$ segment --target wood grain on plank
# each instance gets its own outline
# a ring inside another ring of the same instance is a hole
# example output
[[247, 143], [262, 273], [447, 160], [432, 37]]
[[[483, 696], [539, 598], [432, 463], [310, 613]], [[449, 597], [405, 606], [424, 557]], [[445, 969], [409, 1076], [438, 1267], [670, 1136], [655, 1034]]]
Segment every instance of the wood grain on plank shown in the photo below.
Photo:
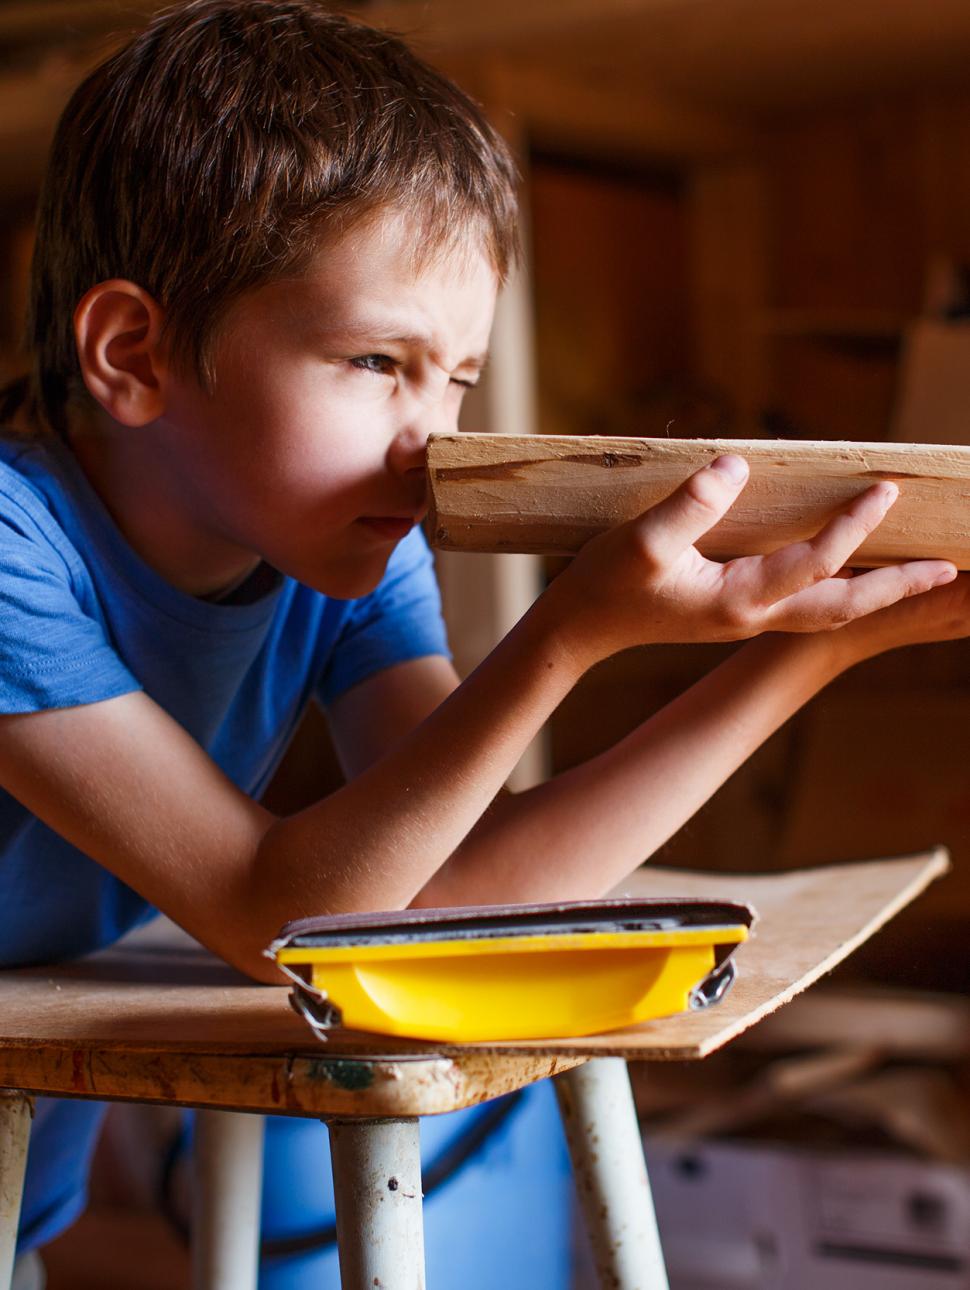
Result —
[[430, 523], [433, 543], [448, 550], [574, 554], [593, 536], [659, 503], [696, 471], [723, 453], [741, 454], [750, 464], [750, 479], [732, 509], [697, 545], [704, 554], [717, 559], [764, 553], [815, 534], [827, 520], [876, 481], [892, 480], [901, 494], [883, 522], [853, 556], [852, 564], [865, 568], [912, 558], [947, 558], [963, 569], [970, 568], [970, 447], [949, 445], [832, 443], [755, 440], [679, 440], [671, 439], [457, 434], [432, 436], [427, 449], [431, 502]]

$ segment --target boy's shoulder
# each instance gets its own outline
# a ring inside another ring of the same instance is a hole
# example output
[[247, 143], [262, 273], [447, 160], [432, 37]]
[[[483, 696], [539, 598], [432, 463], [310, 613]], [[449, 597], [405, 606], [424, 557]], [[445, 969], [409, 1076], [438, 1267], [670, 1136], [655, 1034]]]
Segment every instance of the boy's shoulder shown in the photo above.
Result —
[[72, 545], [65, 519], [72, 506], [56, 447], [44, 439], [0, 428], [0, 523], [10, 533], [64, 550]]
[[15, 496], [24, 487], [39, 499], [43, 498], [42, 480], [53, 477], [55, 469], [53, 459], [53, 446], [44, 438], [29, 435], [4, 427], [0, 427], [0, 494]]

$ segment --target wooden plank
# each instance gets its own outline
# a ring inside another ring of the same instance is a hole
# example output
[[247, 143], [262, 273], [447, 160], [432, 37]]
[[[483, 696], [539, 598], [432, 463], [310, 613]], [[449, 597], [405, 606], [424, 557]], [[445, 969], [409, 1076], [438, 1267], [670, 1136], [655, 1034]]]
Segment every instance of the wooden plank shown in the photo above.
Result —
[[706, 555], [720, 559], [767, 552], [812, 535], [838, 510], [878, 480], [894, 480], [901, 495], [881, 525], [852, 558], [854, 566], [870, 567], [910, 558], [945, 557], [962, 569], [970, 569], [970, 535], [966, 520], [970, 499], [970, 448], [952, 445], [832, 443], [755, 440], [691, 440], [553, 436], [528, 437], [439, 435], [429, 441], [428, 468], [431, 496], [430, 524], [433, 542], [444, 549], [573, 554], [594, 535], [633, 517], [665, 498], [692, 473], [727, 451], [746, 457], [752, 477], [731, 511], [697, 546]]

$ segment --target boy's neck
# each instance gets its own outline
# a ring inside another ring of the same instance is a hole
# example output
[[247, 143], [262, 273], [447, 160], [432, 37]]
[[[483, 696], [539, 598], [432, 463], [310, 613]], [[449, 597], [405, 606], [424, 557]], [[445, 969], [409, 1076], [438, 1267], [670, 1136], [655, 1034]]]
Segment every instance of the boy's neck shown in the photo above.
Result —
[[183, 483], [174, 477], [152, 426], [132, 428], [115, 422], [101, 411], [73, 410], [68, 415], [68, 442], [80, 467], [129, 545], [150, 567], [174, 587], [196, 597], [216, 599], [244, 581], [260, 562], [258, 556], [223, 541], [194, 521], [185, 504]]

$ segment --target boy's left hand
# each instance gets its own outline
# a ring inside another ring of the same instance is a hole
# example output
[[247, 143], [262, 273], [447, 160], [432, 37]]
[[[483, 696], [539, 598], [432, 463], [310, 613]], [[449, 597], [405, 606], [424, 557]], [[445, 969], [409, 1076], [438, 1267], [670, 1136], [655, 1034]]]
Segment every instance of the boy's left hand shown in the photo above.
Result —
[[832, 634], [830, 639], [848, 666], [892, 649], [903, 646], [952, 640], [970, 636], [970, 573], [963, 573], [947, 584], [898, 602], [849, 623]]

